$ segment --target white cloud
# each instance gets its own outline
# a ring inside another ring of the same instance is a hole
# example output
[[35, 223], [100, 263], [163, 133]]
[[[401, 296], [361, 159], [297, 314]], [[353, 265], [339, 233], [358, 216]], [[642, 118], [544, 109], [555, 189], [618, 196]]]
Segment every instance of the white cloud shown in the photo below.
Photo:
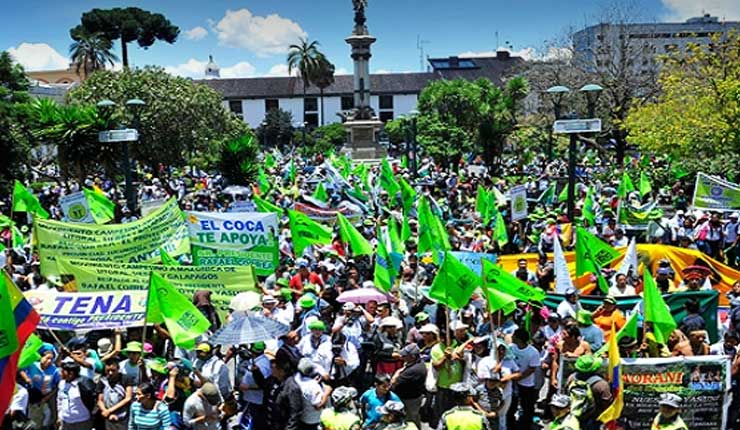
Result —
[[384, 69], [378, 69], [373, 72], [373, 74], [386, 74], [405, 73], [416, 73], [416, 71], [406, 70], [400, 71], [396, 71]]
[[[189, 78], [201, 79], [205, 77], [205, 69], [208, 61], [201, 61], [191, 58], [185, 63], [174, 66], [169, 66], [165, 67], [165, 71], [171, 74]], [[256, 68], [251, 64], [247, 62], [240, 62], [230, 66], [220, 68], [220, 78], [230, 78], [253, 77], [256, 75]]]
[[19, 44], [17, 48], [11, 47], [7, 50], [14, 59], [23, 66], [26, 71], [53, 70], [61, 70], [69, 68], [70, 60], [62, 55], [49, 45], [44, 43], [24, 43]]
[[335, 69], [335, 76], [338, 75], [347, 75], [352, 74], [349, 70], [343, 67], [342, 67]]
[[[570, 57], [570, 50], [567, 48], [560, 48], [552, 47], [548, 49], [546, 53], [538, 52], [534, 47], [526, 47], [516, 51], [501, 47], [497, 51], [508, 51], [511, 56], [520, 57], [526, 61], [541, 60], [547, 61], [550, 60], [565, 59]], [[468, 58], [483, 57], [496, 57], [496, 51], [465, 51], [457, 55], [460, 57]]]
[[[273, 66], [272, 66], [269, 70], [265, 76], [278, 77], [289, 76], [287, 64], [277, 64]], [[293, 74], [295, 75], [295, 70]]]
[[299, 38], [306, 38], [307, 34], [298, 23], [275, 14], [264, 16], [255, 16], [247, 9], [240, 9], [235, 11], [227, 10], [223, 18], [214, 25], [212, 29], [217, 35], [219, 42], [223, 45], [246, 49], [261, 57], [265, 57], [280, 54], [285, 54], [288, 50], [290, 44], [297, 43]]
[[204, 38], [208, 35], [208, 31], [204, 27], [200, 26], [197, 26], [189, 30], [186, 30], [184, 33], [185, 38], [189, 40], [200, 40]]
[[665, 18], [670, 21], [683, 21], [691, 17], [697, 17], [707, 13], [717, 17], [721, 20], [735, 20], [740, 19], [740, 3], [736, 0], [661, 0], [665, 7], [669, 12]]

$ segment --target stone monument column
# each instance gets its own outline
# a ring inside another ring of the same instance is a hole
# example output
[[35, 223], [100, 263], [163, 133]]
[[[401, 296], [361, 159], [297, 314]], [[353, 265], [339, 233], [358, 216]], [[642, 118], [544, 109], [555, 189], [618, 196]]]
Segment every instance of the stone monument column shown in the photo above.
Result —
[[367, 5], [367, 0], [353, 0], [355, 15], [354, 19], [355, 25], [352, 34], [344, 40], [351, 46], [351, 56], [354, 65], [353, 86], [353, 96], [354, 106], [352, 110], [345, 114], [345, 120], [344, 125], [349, 134], [349, 144], [346, 150], [353, 159], [378, 159], [385, 155], [385, 151], [377, 142], [377, 134], [383, 123], [378, 120], [371, 106], [371, 86], [369, 68], [369, 62], [371, 55], [371, 46], [377, 39], [369, 34], [365, 22], [365, 9]]

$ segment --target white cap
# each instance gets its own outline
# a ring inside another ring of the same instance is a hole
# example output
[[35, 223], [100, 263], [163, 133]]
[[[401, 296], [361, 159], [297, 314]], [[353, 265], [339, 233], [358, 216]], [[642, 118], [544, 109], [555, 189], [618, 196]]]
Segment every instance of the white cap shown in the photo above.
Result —
[[384, 327], [393, 326], [399, 329], [403, 327], [403, 323], [398, 318], [391, 316], [390, 316], [383, 318], [383, 319], [380, 324], [380, 327]]
[[362, 285], [363, 288], [374, 288], [375, 286], [372, 280], [367, 280], [363, 282]]
[[450, 327], [453, 330], [464, 329], [468, 329], [469, 327], [470, 326], [466, 324], [459, 320], [457, 320], [453, 322]]

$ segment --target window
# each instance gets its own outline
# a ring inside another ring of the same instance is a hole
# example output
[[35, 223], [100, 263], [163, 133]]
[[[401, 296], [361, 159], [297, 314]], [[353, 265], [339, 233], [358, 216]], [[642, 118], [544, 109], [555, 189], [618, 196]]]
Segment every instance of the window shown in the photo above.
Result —
[[379, 96], [379, 106], [380, 110], [392, 110], [393, 108], [393, 96], [391, 95], [383, 95]]
[[341, 99], [341, 110], [349, 110], [353, 108], [354, 106], [354, 100], [352, 96], [342, 96]]
[[306, 127], [309, 128], [313, 128], [318, 127], [319, 120], [319, 116], [318, 113], [305, 113], [304, 116], [304, 122], [306, 123]]
[[306, 98], [304, 101], [304, 112], [317, 112], [318, 110], [318, 102], [317, 98], [313, 97], [309, 97], [311, 98]]
[[385, 122], [393, 120], [393, 111], [381, 111], [379, 114], [379, 120], [385, 123]]
[[278, 99], [266, 99], [265, 102], [265, 111], [268, 112], [272, 110], [276, 110], [279, 109], [279, 103]]
[[240, 100], [231, 100], [227, 103], [229, 103], [229, 110], [236, 115], [241, 117], [243, 113], [242, 101]]

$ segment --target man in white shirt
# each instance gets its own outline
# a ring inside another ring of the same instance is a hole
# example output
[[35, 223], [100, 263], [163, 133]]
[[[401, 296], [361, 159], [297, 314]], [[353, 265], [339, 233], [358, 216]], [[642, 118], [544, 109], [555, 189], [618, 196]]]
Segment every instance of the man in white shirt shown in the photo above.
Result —
[[358, 353], [355, 345], [348, 341], [346, 336], [340, 331], [334, 334], [331, 339], [324, 342], [319, 346], [316, 359], [318, 366], [317, 370], [321, 373], [325, 380], [334, 382], [333, 386], [349, 385], [347, 378], [358, 368], [360, 363]]
[[565, 291], [565, 300], [561, 301], [557, 308], [557, 312], [562, 319], [569, 318], [575, 319], [577, 312], [581, 307], [578, 297], [577, 290], [571, 287]]
[[[512, 341], [511, 350], [515, 358], [515, 362], [519, 368], [520, 376], [517, 382], [517, 388], [510, 408], [507, 415], [508, 428], [512, 428], [530, 429], [532, 425], [535, 409], [535, 405], [538, 395], [535, 385], [535, 371], [540, 365], [540, 355], [538, 350], [530, 344], [530, 336], [526, 329], [521, 328], [516, 330], [512, 336]], [[514, 423], [515, 414], [519, 404], [522, 409], [522, 413], [517, 423]]]
[[298, 372], [294, 377], [296, 383], [301, 390], [303, 397], [303, 406], [301, 411], [299, 420], [302, 427], [307, 428], [317, 427], [320, 422], [321, 413], [328, 400], [331, 391], [331, 387], [320, 383], [317, 378], [315, 366], [310, 359], [304, 357], [299, 361], [298, 368]]
[[222, 397], [226, 402], [233, 397], [232, 392], [232, 383], [230, 378], [228, 369], [225, 364], [220, 358], [213, 354], [213, 346], [206, 342], [202, 342], [195, 346], [196, 358], [192, 364], [206, 380], [199, 383], [212, 382], [217, 386]]
[[626, 275], [620, 273], [616, 275], [615, 281], [615, 285], [609, 288], [608, 294], [615, 297], [628, 296], [632, 296], [636, 295], [635, 288], [627, 283], [627, 279]]
[[72, 357], [67, 357], [62, 361], [61, 378], [57, 394], [57, 421], [58, 427], [62, 430], [88, 430], [92, 429], [91, 411], [95, 405], [95, 388], [92, 381], [80, 375], [80, 366]]

